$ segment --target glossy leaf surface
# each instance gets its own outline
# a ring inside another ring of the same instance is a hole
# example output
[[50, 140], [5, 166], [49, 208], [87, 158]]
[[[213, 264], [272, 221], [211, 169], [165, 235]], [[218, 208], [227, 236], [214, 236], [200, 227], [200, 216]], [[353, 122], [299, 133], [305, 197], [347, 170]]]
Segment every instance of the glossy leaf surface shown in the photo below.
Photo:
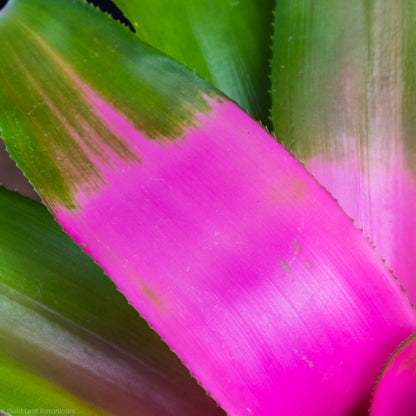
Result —
[[416, 255], [416, 219], [414, 212], [416, 205], [415, 147], [416, 93], [415, 61], [416, 33], [416, 3], [411, 0], [401, 0], [393, 2], [388, 0], [372, 1], [355, 0], [346, 2], [334, 0], [277, 0], [272, 70], [273, 100], [272, 118], [277, 136], [305, 165], [318, 181], [330, 191], [345, 211], [374, 243], [378, 252], [399, 279], [411, 301], [416, 303]]
[[269, 416], [279, 414], [344, 415], [367, 410], [376, 376], [394, 346], [416, 329], [416, 318], [401, 290], [367, 242], [333, 200], [290, 154], [239, 108], [181, 65], [139, 43], [135, 35], [82, 2], [13, 0], [0, 19], [0, 52], [6, 58], [0, 68], [4, 87], [0, 89], [0, 126], [10, 151], [69, 234], [105, 269], [128, 299], [171, 346], [207, 390], [229, 414]]
[[274, 0], [172, 0], [168, 2], [161, 0], [115, 0], [117, 4], [134, 26], [138, 36], [146, 42], [182, 63], [210, 82], [238, 103], [255, 118], [268, 124], [270, 101], [269, 59], [271, 58], [271, 43]]
[[65, 409], [81, 415], [99, 414], [124, 415], [168, 415], [181, 416], [185, 414], [218, 415], [223, 414], [189, 375], [178, 359], [138, 315], [99, 268], [64, 234], [43, 206], [0, 187], [0, 359], [0, 409], [12, 415], [21, 414], [17, 409], [26, 409], [26, 415], [32, 409]]
[[370, 416], [412, 416], [416, 414], [416, 333], [399, 347], [390, 358], [382, 372], [378, 381], [374, 394], [372, 404], [370, 411]]

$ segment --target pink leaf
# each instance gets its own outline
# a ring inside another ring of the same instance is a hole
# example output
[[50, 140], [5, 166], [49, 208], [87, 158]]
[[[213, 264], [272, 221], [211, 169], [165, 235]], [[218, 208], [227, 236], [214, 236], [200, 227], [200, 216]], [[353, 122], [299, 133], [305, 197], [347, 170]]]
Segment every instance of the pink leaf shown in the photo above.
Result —
[[416, 413], [416, 333], [408, 339], [396, 350], [387, 363], [379, 379], [374, 393], [373, 400], [370, 411], [370, 416], [414, 416]]

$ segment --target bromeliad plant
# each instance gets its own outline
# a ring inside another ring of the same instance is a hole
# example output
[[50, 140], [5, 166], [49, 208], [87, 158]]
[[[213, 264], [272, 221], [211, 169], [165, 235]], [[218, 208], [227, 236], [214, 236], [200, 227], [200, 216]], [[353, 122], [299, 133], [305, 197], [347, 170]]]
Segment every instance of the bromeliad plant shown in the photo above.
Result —
[[[355, 0], [351, 2], [294, 0], [260, 1], [117, 1], [129, 29], [84, 1], [9, 0], [0, 12], [0, 128], [8, 150], [65, 231], [103, 268], [126, 298], [177, 355], [214, 400], [230, 415], [366, 415], [377, 376], [392, 351], [416, 329], [416, 315], [401, 288], [365, 236], [369, 237], [414, 301], [416, 286], [412, 273], [415, 229], [412, 213], [415, 199], [413, 170], [414, 88], [414, 3], [410, 0], [397, 2]], [[97, 267], [71, 244], [49, 217], [44, 208], [2, 189], [0, 193], [0, 276], [2, 320], [0, 334], [0, 409], [13, 415], [26, 408], [80, 414], [213, 415], [222, 413], [191, 379], [170, 350], [151, 332]], [[388, 362], [374, 396], [372, 416], [394, 414], [399, 399], [414, 392], [415, 344], [412, 338]], [[276, 135], [335, 197], [363, 231], [364, 236], [325, 189], [255, 119], [274, 129]], [[399, 414], [414, 414], [414, 402], [407, 401]], [[254, 119], [228, 97], [238, 102]]]

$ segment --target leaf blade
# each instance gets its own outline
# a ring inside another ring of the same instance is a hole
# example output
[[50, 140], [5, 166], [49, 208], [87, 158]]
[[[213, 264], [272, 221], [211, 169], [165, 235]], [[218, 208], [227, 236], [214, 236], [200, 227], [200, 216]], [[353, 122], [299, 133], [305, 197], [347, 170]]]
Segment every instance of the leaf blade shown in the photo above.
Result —
[[270, 88], [268, 81], [273, 0], [254, 1], [250, 0], [232, 1], [190, 1], [176, 0], [168, 3], [161, 1], [120, 1], [116, 2], [133, 23], [139, 37], [146, 42], [182, 63], [210, 82], [238, 103], [256, 119], [268, 124], [270, 96], [268, 92]]
[[[0, 392], [2, 396], [2, 401], [0, 411], [4, 411], [7, 415], [14, 416], [20, 414], [26, 410], [28, 412], [36, 412], [36, 410], [41, 408], [47, 411], [54, 410], [62, 410], [69, 413], [81, 413], [87, 415], [105, 414], [102, 411], [72, 397], [55, 386], [48, 384], [45, 379], [38, 377], [15, 361], [8, 356], [0, 352], [0, 366], [3, 376], [0, 382]], [[48, 394], [48, 400], [44, 403], [41, 398]]]
[[10, 378], [2, 377], [0, 408], [47, 408], [72, 402], [81, 414], [115, 414], [180, 415], [197, 411], [201, 414], [212, 415], [222, 414], [189, 376], [188, 372], [160, 339], [126, 302], [123, 296], [115, 290], [114, 285], [90, 259], [82, 253], [60, 229], [45, 208], [14, 193], [0, 187], [0, 307], [2, 319], [0, 323], [0, 350], [3, 362], [2, 375], [9, 368], [15, 368], [16, 374], [11, 369]]
[[396, 414], [400, 414], [405, 416], [414, 414], [416, 407], [415, 393], [416, 379], [416, 348], [415, 333], [397, 348], [388, 361], [382, 371], [376, 385], [370, 410], [370, 416], [387, 416]]
[[413, 271], [416, 265], [413, 254], [416, 241], [416, 225], [412, 212], [415, 205], [414, 139], [415, 99], [414, 58], [415, 8], [413, 2], [404, 0], [395, 4], [385, 1], [375, 3], [323, 1], [311, 3], [303, 0], [291, 1], [277, 1], [275, 28], [274, 56], [272, 69], [273, 99], [272, 117], [277, 137], [300, 159], [321, 184], [327, 188], [347, 213], [373, 242], [378, 252], [403, 285], [411, 302], [416, 301], [416, 284]]
[[[78, 131], [71, 135], [74, 145], [80, 143], [80, 131], [83, 135], [82, 159], [73, 155], [66, 145], [65, 156], [81, 170], [93, 165], [97, 172], [80, 178], [72, 176], [72, 170], [50, 158], [60, 173], [69, 176], [70, 191], [62, 201], [54, 192], [42, 192], [55, 215], [75, 240], [104, 267], [130, 301], [163, 337], [213, 396], [228, 412], [236, 415], [289, 413], [320, 414], [345, 414], [353, 410], [367, 408], [374, 379], [392, 344], [412, 332], [416, 324], [415, 315], [400, 289], [365, 240], [326, 192], [310, 177], [303, 167], [254, 121], [210, 86], [185, 69], [143, 46], [122, 28], [78, 3], [74, 5], [63, 1], [52, 4], [39, 1], [29, 5], [58, 17], [60, 38], [47, 32], [48, 25], [33, 26], [22, 35], [42, 37], [39, 50], [44, 60], [50, 59], [48, 48], [65, 63], [54, 67], [64, 72], [55, 77], [69, 77], [65, 84], [74, 107], [90, 111], [75, 125]], [[84, 38], [74, 38], [71, 27], [86, 17], [90, 18], [92, 38], [99, 32], [102, 46], [97, 53], [106, 55], [106, 65], [96, 67], [83, 45]], [[45, 146], [62, 146], [57, 131], [70, 129], [58, 118], [46, 125], [47, 137], [28, 126], [29, 137]], [[102, 82], [116, 72], [121, 79], [128, 78], [134, 66], [137, 82], [124, 85], [125, 101], [120, 104], [118, 92]], [[22, 149], [32, 152], [22, 136], [14, 132], [14, 157], [23, 159]], [[29, 174], [39, 189], [54, 176], [31, 168]], [[169, 94], [174, 94], [173, 105], [147, 107], [159, 93], [169, 102]], [[80, 44], [71, 54], [66, 48], [69, 37]], [[43, 119], [49, 110], [40, 106], [39, 113], [31, 121]], [[148, 115], [155, 125], [140, 124], [141, 117]], [[157, 125], [168, 109], [169, 124]], [[28, 2], [16, 0], [22, 10], [22, 19]], [[7, 36], [7, 26], [0, 23], [0, 35]], [[2, 126], [12, 122], [2, 111]], [[6, 138], [10, 147], [12, 130], [9, 124]], [[38, 88], [47, 88], [39, 73]], [[146, 65], [148, 56], [159, 65]], [[94, 149], [101, 150], [103, 156], [97, 157]], [[56, 100], [50, 91], [47, 100]], [[138, 158], [124, 157], [129, 152]], [[177, 91], [186, 91], [177, 99]], [[71, 107], [64, 117], [71, 117]], [[120, 146], [128, 152], [119, 154]]]

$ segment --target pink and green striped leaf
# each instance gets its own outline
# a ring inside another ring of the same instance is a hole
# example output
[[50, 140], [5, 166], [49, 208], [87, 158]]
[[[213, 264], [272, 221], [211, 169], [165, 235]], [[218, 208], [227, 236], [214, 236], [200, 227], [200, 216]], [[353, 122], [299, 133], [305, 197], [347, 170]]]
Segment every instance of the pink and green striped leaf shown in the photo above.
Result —
[[116, 0], [115, 2], [130, 21], [141, 39], [182, 63], [210, 82], [238, 103], [255, 118], [268, 124], [270, 101], [269, 61], [271, 57], [271, 43], [274, 0], [169, 0]]
[[62, 231], [44, 207], [0, 186], [0, 410], [12, 415], [19, 414], [18, 409], [26, 409], [26, 415], [32, 409], [65, 409], [81, 415], [120, 415], [179, 416], [195, 414], [211, 416], [224, 414], [190, 376], [187, 370], [169, 349], [138, 315], [99, 268]]
[[316, 415], [344, 415], [367, 410], [378, 371], [396, 345], [416, 329], [416, 316], [401, 290], [370, 245], [326, 191], [273, 138], [235, 104], [189, 70], [138, 41], [134, 34], [82, 2], [34, 0], [12, 0], [0, 16], [1, 87], [0, 92], [0, 129], [10, 152], [66, 231], [103, 267], [126, 297], [177, 354], [217, 402], [232, 416], [289, 414]]
[[405, 341], [394, 353], [390, 358], [383, 370], [377, 383], [374, 394], [370, 411], [370, 416], [414, 416], [416, 413], [416, 333]]
[[320, 183], [337, 199], [344, 210], [373, 242], [378, 252], [403, 285], [411, 302], [416, 302], [416, 280], [414, 271], [416, 267], [416, 219], [414, 212], [416, 205], [415, 135], [416, 105], [415, 49], [416, 45], [416, 3], [410, 0], [365, 2], [361, 0], [339, 1], [277, 0], [272, 69], [272, 119], [277, 138], [297, 156]]

